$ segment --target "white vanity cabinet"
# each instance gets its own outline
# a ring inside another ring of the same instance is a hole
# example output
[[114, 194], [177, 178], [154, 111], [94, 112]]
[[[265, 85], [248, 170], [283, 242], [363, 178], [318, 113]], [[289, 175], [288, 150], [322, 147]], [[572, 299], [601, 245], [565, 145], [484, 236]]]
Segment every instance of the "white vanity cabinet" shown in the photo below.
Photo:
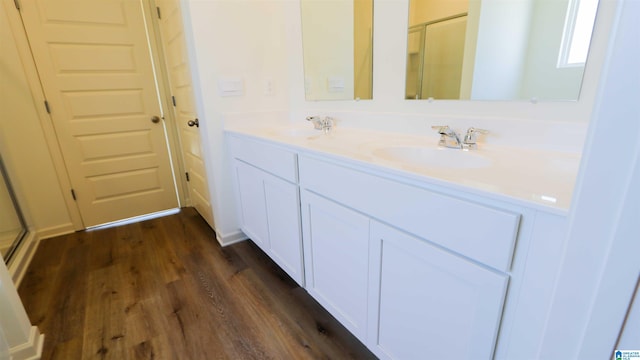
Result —
[[500, 321], [507, 281], [507, 276], [456, 256], [425, 241], [408, 235], [378, 222], [373, 222], [371, 232], [370, 263], [370, 292], [369, 299], [370, 317], [368, 347], [382, 359], [491, 359]]
[[297, 155], [293, 152], [265, 143], [249, 139], [230, 136], [228, 139], [234, 173], [239, 209], [240, 226], [244, 233], [248, 236], [300, 285], [304, 285], [304, 279], [300, 222], [299, 191], [297, 184], [297, 168], [296, 163]]
[[300, 155], [299, 162], [307, 290], [381, 359], [436, 359], [453, 357], [465, 359], [489, 359], [493, 357], [509, 277], [507, 273], [520, 220], [520, 214], [448, 196], [341, 164], [311, 156]]
[[[455, 184], [437, 185], [437, 181], [428, 181], [343, 157], [337, 157], [230, 132], [227, 137], [233, 165], [242, 230], [350, 331], [381, 359], [433, 359], [448, 358], [477, 359], [508, 359], [514, 356], [536, 357], [536, 347], [544, 333], [544, 320], [537, 315], [546, 313], [553, 288], [553, 278], [560, 259], [565, 222], [563, 217], [480, 194], [457, 189]], [[517, 239], [518, 251], [514, 257]]]

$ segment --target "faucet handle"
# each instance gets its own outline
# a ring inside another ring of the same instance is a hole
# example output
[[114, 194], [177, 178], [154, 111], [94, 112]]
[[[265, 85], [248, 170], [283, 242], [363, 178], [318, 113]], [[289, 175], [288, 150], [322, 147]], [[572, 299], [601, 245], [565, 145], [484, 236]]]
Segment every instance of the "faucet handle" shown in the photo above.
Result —
[[481, 134], [485, 134], [489, 133], [489, 130], [482, 129], [471, 127], [470, 127], [467, 132], [475, 133], [476, 132]]
[[314, 129], [321, 130], [323, 126], [322, 125], [322, 119], [319, 117], [321, 116], [309, 116], [305, 118], [307, 119], [305, 120], [313, 122], [314, 128]]
[[467, 131], [467, 132], [464, 139], [465, 144], [468, 141], [475, 142], [478, 133], [481, 134], [488, 134], [489, 132], [488, 130], [475, 128], [474, 127], [470, 127]]
[[477, 142], [477, 134], [487, 134], [490, 132], [487, 130], [483, 129], [479, 129], [472, 127], [470, 127], [467, 131], [463, 141], [463, 149], [476, 149], [477, 147], [476, 140]]
[[443, 134], [447, 134], [450, 130], [449, 126], [447, 125], [439, 125], [435, 126], [431, 126], [431, 128], [438, 131], [438, 133]]

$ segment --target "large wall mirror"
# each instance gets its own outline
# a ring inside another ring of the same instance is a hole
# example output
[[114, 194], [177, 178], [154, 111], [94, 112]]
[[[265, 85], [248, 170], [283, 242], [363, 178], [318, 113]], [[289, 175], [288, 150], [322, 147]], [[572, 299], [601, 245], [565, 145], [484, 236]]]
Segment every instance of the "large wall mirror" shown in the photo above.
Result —
[[373, 59], [373, 0], [301, 0], [301, 8], [304, 70], [305, 76], [305, 94], [307, 100], [347, 100], [372, 99]]
[[405, 99], [515, 100], [528, 99], [553, 100], [578, 100], [598, 4], [597, 0], [410, 0]]

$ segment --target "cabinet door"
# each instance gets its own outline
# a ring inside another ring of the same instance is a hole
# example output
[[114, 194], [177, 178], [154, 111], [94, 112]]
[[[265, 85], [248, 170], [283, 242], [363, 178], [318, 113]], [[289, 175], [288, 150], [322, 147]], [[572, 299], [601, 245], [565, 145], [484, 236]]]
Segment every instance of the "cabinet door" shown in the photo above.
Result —
[[240, 226], [244, 233], [267, 253], [269, 248], [268, 239], [268, 232], [267, 211], [263, 181], [263, 172], [256, 168], [238, 160], [234, 160], [234, 166], [236, 174], [240, 221]]
[[300, 207], [298, 186], [265, 173], [263, 181], [267, 220], [270, 257], [299, 284], [303, 286], [304, 275], [300, 220]]
[[382, 224], [373, 223], [371, 240], [370, 323], [368, 346], [381, 358], [398, 359], [491, 359], [500, 322], [508, 275], [495, 272], [447, 252], [422, 240], [412, 237]]
[[241, 229], [259, 246], [286, 272], [299, 284], [303, 286], [303, 263], [300, 224], [300, 211], [298, 189], [297, 185], [288, 182], [265, 172], [241, 161], [234, 161], [236, 171], [238, 198], [240, 206], [240, 215]]
[[302, 212], [304, 236], [306, 290], [351, 332], [364, 342], [367, 328], [367, 303], [369, 221], [367, 217], [333, 202], [306, 191], [302, 193]]

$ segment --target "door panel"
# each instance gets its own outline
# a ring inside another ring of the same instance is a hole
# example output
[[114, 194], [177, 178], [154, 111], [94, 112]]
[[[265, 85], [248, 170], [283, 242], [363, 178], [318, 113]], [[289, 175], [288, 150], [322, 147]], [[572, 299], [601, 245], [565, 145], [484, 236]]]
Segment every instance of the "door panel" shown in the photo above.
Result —
[[197, 118], [190, 72], [179, 0], [160, 0], [156, 2], [160, 10], [159, 28], [165, 57], [170, 89], [175, 101], [174, 109], [183, 155], [185, 170], [189, 175], [188, 191], [191, 204], [211, 226], [215, 228], [206, 172], [201, 144], [200, 128], [195, 126], [188, 126], [188, 122]]
[[161, 115], [141, 5], [137, 0], [119, 0], [86, 2], [62, 0], [22, 2], [21, 14], [46, 96], [51, 108], [51, 115], [85, 227], [91, 226], [177, 207], [178, 203], [171, 169], [163, 122], [153, 123], [150, 118]]

